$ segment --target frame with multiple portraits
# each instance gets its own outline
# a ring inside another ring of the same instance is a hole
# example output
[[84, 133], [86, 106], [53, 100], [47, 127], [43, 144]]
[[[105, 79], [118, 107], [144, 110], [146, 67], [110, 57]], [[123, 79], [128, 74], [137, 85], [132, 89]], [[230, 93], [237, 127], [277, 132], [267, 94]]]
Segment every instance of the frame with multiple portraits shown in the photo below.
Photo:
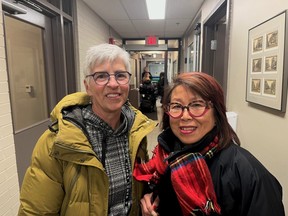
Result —
[[282, 112], [286, 112], [287, 90], [287, 80], [288, 60], [285, 61], [287, 53], [288, 42], [287, 39], [287, 11], [285, 11], [272, 18], [250, 29], [249, 28], [248, 43], [248, 62], [247, 71], [246, 94], [246, 101], [249, 102], [259, 104]]

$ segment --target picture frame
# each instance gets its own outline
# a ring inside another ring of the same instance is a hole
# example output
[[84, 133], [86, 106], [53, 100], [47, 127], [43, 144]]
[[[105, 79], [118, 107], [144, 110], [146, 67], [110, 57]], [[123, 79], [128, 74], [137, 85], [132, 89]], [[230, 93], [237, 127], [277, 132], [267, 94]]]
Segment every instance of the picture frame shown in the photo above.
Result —
[[247, 69], [246, 92], [246, 101], [252, 103], [258, 104], [282, 112], [286, 112], [288, 73], [288, 60], [284, 61], [287, 57], [288, 43], [288, 35], [287, 31], [288, 27], [287, 16], [287, 9], [285, 11], [250, 29], [248, 35], [248, 54]]

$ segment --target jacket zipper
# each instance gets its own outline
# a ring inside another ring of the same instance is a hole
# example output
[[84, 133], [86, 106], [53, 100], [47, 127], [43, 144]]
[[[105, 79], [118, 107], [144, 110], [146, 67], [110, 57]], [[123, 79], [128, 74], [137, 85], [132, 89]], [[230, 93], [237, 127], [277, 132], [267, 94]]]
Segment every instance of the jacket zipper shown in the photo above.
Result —
[[73, 177], [69, 187], [67, 195], [65, 196], [65, 200], [63, 202], [63, 212], [61, 209], [61, 215], [65, 215], [68, 207], [68, 203], [69, 203], [72, 191], [73, 188], [80, 174], [81, 165], [80, 167], [80, 165], [76, 165], [76, 173]]

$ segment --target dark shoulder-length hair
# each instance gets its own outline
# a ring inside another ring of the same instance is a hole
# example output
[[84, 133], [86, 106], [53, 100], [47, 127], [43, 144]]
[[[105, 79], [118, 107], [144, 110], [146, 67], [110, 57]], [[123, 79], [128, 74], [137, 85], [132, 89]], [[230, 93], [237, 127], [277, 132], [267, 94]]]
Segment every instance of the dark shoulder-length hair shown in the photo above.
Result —
[[165, 89], [165, 91], [162, 104], [164, 109], [162, 121], [162, 129], [166, 129], [170, 127], [169, 120], [169, 115], [165, 112], [167, 105], [170, 103], [172, 91], [178, 86], [183, 86], [188, 89], [193, 93], [198, 95], [206, 101], [212, 102], [214, 110], [214, 114], [216, 122], [217, 133], [219, 137], [219, 147], [224, 148], [231, 143], [231, 139], [240, 146], [240, 141], [237, 135], [230, 125], [227, 118], [226, 113], [226, 108], [224, 98], [224, 94], [222, 88], [218, 82], [211, 76], [203, 72], [184, 72], [186, 73], [181, 73], [173, 79], [173, 84]]

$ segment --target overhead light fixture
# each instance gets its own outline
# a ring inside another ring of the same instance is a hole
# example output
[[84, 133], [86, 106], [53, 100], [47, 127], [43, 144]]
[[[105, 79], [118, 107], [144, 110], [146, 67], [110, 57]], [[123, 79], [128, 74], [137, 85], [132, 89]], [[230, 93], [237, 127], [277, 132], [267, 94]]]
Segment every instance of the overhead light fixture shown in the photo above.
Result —
[[148, 13], [149, 19], [164, 19], [165, 17], [166, 0], [146, 0], [146, 4]]

